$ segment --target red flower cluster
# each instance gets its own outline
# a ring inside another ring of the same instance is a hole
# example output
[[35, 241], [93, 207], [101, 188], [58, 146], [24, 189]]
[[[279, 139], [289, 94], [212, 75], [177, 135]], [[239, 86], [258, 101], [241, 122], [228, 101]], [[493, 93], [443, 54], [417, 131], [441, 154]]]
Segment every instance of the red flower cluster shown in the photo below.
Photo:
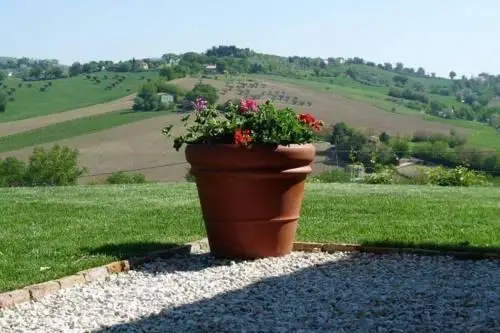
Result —
[[241, 130], [239, 129], [235, 131], [234, 136], [234, 143], [237, 144], [241, 145], [245, 145], [249, 144], [252, 140], [251, 135], [250, 137], [251, 131], [249, 130]]
[[250, 99], [244, 100], [246, 99], [241, 99], [240, 102], [239, 109], [241, 113], [245, 113], [249, 111], [256, 111], [258, 110], [257, 103], [255, 100]]
[[319, 131], [322, 127], [324, 122], [316, 120], [316, 118], [310, 114], [308, 113], [303, 113], [299, 115], [298, 114], [298, 119], [302, 122], [308, 125], [315, 130]]

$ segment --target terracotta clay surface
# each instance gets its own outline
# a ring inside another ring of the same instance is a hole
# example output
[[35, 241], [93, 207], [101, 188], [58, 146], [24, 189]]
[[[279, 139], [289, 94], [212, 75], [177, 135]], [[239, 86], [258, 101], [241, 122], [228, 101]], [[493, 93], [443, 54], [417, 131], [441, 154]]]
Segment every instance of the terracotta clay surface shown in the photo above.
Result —
[[220, 145], [192, 144], [187, 146], [185, 153], [187, 161], [191, 164], [191, 174], [196, 177], [197, 188], [211, 252], [217, 257], [246, 259], [285, 255], [291, 253], [301, 208], [306, 177], [312, 171], [311, 166], [315, 156], [315, 147], [311, 144], [283, 146], [257, 146], [249, 148], [243, 148], [236, 145]]

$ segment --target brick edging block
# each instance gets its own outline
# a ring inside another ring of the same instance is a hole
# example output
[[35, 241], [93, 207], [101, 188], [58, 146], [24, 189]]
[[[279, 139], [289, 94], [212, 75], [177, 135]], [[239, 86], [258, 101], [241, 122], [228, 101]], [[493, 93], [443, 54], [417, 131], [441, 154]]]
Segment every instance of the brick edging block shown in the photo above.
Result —
[[126, 272], [133, 268], [160, 258], [168, 258], [178, 254], [186, 254], [190, 253], [192, 244], [187, 244], [173, 248], [151, 252], [142, 257], [136, 257], [125, 260], [116, 261], [105, 265], [84, 270], [72, 275], [53, 280], [32, 285], [16, 290], [0, 293], [0, 310], [22, 303], [30, 301], [37, 301], [41, 298], [55, 293], [60, 290], [94, 281], [104, 281], [108, 279], [110, 275], [118, 273]]
[[479, 260], [483, 259], [500, 260], [500, 253], [484, 253], [468, 251], [431, 250], [430, 249], [408, 248], [387, 247], [369, 246], [365, 246], [357, 244], [345, 244], [325, 243], [303, 242], [295, 242], [293, 245], [293, 251], [316, 252], [325, 252], [329, 253], [336, 252], [363, 252], [383, 254], [395, 253], [425, 255], [432, 256], [438, 255], [445, 256], [452, 256], [461, 259]]

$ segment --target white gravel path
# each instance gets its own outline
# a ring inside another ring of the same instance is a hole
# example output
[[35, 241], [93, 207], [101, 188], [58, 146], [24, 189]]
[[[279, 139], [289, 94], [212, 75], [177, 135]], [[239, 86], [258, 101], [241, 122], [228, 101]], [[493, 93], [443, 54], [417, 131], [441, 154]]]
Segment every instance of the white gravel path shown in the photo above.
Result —
[[245, 262], [217, 261], [205, 254], [179, 257], [146, 265], [143, 269], [113, 276], [109, 281], [99, 282], [64, 290], [39, 302], [25, 304], [0, 312], [0, 332], [235, 332], [438, 332], [443, 333], [478, 332], [500, 332], [500, 261], [458, 261], [448, 257], [430, 257], [396, 254], [384, 255], [338, 253], [334, 254], [297, 252], [285, 257]]

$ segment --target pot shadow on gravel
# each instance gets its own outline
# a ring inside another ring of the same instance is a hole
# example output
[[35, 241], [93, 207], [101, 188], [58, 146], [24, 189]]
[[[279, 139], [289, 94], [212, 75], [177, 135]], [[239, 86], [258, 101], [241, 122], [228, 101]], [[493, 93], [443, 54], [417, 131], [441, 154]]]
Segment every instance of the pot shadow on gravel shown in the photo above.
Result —
[[[361, 254], [351, 254], [341, 259], [304, 268], [287, 275], [265, 278], [243, 288], [219, 294], [213, 297], [171, 308], [167, 308], [156, 314], [143, 317], [133, 322], [123, 323], [92, 331], [96, 333], [127, 332], [307, 332], [454, 332], [499, 332], [500, 324], [500, 262], [494, 262], [491, 270], [487, 268], [490, 287], [472, 292], [462, 286], [478, 283], [474, 268], [477, 261], [452, 261], [451, 267], [455, 273], [440, 269], [448, 258], [425, 257], [430, 261], [418, 261], [414, 264], [401, 264], [399, 255], [368, 254], [369, 260], [358, 260]], [[463, 297], [450, 297], [450, 288]], [[204, 259], [200, 256], [195, 264], [203, 267]], [[430, 270], [429, 263], [434, 265]]]
[[[171, 254], [160, 255], [158, 259], [165, 260], [165, 264], [161, 270], [155, 270], [155, 272], [165, 273], [168, 272], [199, 271], [211, 267], [228, 265], [232, 261], [223, 259], [216, 260], [208, 253], [203, 253], [199, 254], [189, 253], [190, 247], [185, 244], [177, 243], [142, 242], [137, 242], [133, 243], [121, 243], [107, 244], [103, 246], [95, 248], [84, 248], [81, 250], [91, 255], [104, 255], [114, 257], [118, 260], [131, 259], [131, 268], [138, 271], [151, 271], [151, 267], [154, 267], [154, 261], [146, 262], [139, 260], [135, 263], [133, 258], [140, 258], [159, 251], [164, 251], [180, 249]], [[175, 260], [181, 258], [184, 260]]]

